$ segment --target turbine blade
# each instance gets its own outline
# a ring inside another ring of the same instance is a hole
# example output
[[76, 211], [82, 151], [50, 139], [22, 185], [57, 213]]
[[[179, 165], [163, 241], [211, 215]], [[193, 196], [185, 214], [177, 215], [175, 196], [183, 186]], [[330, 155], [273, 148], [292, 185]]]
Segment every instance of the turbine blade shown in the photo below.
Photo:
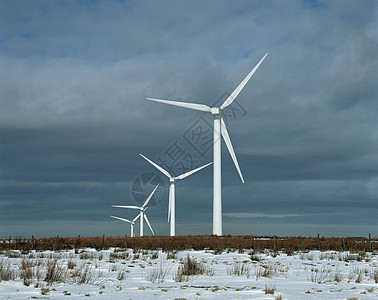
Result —
[[159, 102], [166, 104], [182, 107], [197, 110], [207, 112], [211, 112], [211, 108], [206, 105], [202, 104], [191, 103], [185, 102], [173, 101], [169, 100], [165, 100], [153, 98], [145, 98], [148, 100]]
[[220, 108], [222, 110], [231, 104], [241, 91], [252, 76], [261, 64], [268, 54], [267, 52], [264, 56], [252, 70], [244, 79], [238, 86], [225, 101]]
[[116, 205], [112, 205], [112, 207], [124, 208], [137, 209], [138, 209], [139, 211], [140, 207], [134, 206], [124, 206]]
[[244, 179], [241, 172], [236, 156], [230, 139], [226, 126], [224, 122], [223, 118], [221, 118], [221, 132], [224, 140], [231, 156], [235, 166], [243, 183], [244, 183]]
[[115, 219], [116, 219], [126, 222], [131, 223], [131, 221], [127, 219], [122, 218], [114, 216], [109, 216], [111, 217]]
[[140, 217], [140, 214], [139, 214], [131, 221], [134, 222]]
[[156, 186], [149, 196], [145, 202], [142, 206], [143, 209], [147, 204], [148, 204], [156, 190], [158, 188], [159, 184], [156, 185]]
[[142, 154], [140, 152], [139, 155], [149, 162], [151, 164], [165, 175], [169, 178], [171, 178], [171, 175], [167, 172], [169, 171], [167, 171], [155, 163], [153, 162]]
[[200, 170], [212, 164], [212, 162], [209, 163], [193, 170], [187, 172], [183, 174], [176, 177], [174, 178], [177, 180], [183, 179]]
[[155, 234], [151, 226], [147, 216], [148, 215], [144, 214], [144, 218], [151, 231], [153, 234], [154, 236]]

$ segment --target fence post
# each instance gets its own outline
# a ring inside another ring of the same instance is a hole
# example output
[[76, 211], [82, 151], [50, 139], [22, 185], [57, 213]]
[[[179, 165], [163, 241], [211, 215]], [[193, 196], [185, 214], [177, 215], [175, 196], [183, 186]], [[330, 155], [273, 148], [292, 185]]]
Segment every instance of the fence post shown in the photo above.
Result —
[[101, 249], [105, 248], [104, 247], [104, 243], [105, 235], [103, 234], [101, 246]]
[[273, 246], [275, 252], [276, 250], [276, 236], [274, 236], [273, 239]]
[[127, 250], [127, 234], [125, 234], [125, 247]]
[[372, 252], [371, 241], [371, 235], [369, 232], [369, 252]]
[[200, 251], [201, 247], [201, 237], [199, 234], [198, 248]]
[[35, 250], [35, 242], [34, 235], [32, 235], [32, 250]]
[[320, 250], [320, 236], [318, 232], [317, 239], [318, 237], [317, 250]]
[[344, 237], [342, 237], [342, 241], [343, 251], [346, 251], [345, 240], [344, 242]]
[[300, 250], [302, 250], [302, 238], [300, 235], [299, 239], [300, 243]]

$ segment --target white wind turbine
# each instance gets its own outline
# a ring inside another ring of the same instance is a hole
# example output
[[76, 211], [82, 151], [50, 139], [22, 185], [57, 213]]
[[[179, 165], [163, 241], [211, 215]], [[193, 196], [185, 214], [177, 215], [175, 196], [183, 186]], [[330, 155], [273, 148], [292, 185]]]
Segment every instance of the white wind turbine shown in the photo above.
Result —
[[128, 206], [112, 205], [112, 207], [125, 208], [136, 209], [140, 210], [138, 217], [140, 217], [140, 236], [143, 236], [143, 226], [144, 220], [145, 220], [150, 229], [154, 236], [155, 234], [152, 228], [145, 212], [146, 211], [148, 207], [147, 205], [155, 192], [159, 185], [158, 183], [157, 185], [151, 193], [147, 199], [141, 207], [135, 206]]
[[122, 221], [127, 222], [131, 224], [131, 229], [130, 236], [133, 237], [134, 237], [134, 226], [135, 222], [140, 216], [140, 214], [139, 214], [131, 221], [127, 219], [122, 218], [114, 216], [109, 216], [115, 219], [121, 220]]
[[213, 163], [209, 163], [200, 167], [175, 177], [169, 174], [170, 173], [140, 153], [141, 158], [142, 157], [155, 167], [165, 175], [169, 178], [170, 182], [169, 195], [169, 201], [168, 218], [168, 222], [170, 222], [170, 236], [175, 236], [175, 181], [183, 179], [210, 165]]
[[234, 163], [237, 170], [243, 183], [244, 181], [237, 159], [230, 140], [226, 126], [222, 117], [221, 111], [230, 105], [238, 95], [269, 53], [266, 53], [262, 59], [258, 63], [224, 102], [220, 107], [211, 107], [201, 104], [173, 101], [153, 98], [146, 98], [149, 100], [182, 107], [211, 113], [214, 119], [214, 131], [213, 154], [213, 230], [213, 235], [222, 235], [222, 210], [221, 187], [221, 134], [223, 138]]

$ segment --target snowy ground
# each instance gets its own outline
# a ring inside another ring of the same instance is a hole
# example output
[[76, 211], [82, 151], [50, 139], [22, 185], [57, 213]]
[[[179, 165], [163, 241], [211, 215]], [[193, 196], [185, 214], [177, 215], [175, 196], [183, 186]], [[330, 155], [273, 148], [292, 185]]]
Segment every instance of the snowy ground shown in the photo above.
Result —
[[[15, 251], [8, 251], [0, 254], [0, 299], [61, 299], [67, 296], [72, 298], [93, 297], [100, 299], [276, 299], [378, 299], [378, 253], [322, 252], [316, 251], [288, 253], [276, 253], [270, 252], [252, 253], [249, 249], [241, 253], [237, 251], [226, 251], [218, 254], [211, 250], [169, 252], [155, 251], [139, 251], [116, 249], [97, 251], [92, 249], [53, 252], [49, 251], [22, 253]], [[184, 266], [188, 256], [202, 269], [203, 275], [186, 276], [179, 272]]]

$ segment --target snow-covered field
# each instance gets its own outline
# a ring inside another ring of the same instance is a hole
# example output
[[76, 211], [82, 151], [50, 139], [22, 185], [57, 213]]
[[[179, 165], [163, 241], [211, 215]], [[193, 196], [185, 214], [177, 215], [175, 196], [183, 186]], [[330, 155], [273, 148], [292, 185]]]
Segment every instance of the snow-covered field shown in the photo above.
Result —
[[[54, 252], [50, 251], [22, 253], [18, 251], [5, 251], [0, 254], [0, 299], [53, 299], [91, 297], [102, 299], [279, 299], [378, 299], [378, 253], [322, 252], [318, 251], [285, 253], [264, 252], [256, 253], [246, 250], [241, 253], [229, 250], [219, 253], [212, 250], [167, 252], [146, 250], [137, 251], [112, 248], [108, 250], [97, 251], [93, 249], [85, 249]], [[191, 267], [191, 271], [197, 271], [198, 275], [185, 275], [187, 267]]]

